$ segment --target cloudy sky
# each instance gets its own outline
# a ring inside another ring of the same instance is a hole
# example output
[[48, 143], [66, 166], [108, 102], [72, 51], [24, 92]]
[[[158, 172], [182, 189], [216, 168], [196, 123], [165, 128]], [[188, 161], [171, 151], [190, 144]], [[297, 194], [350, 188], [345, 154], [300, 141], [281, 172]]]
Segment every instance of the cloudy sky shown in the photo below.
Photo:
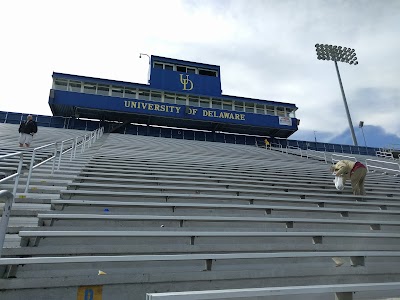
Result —
[[223, 94], [296, 103], [299, 108], [297, 115], [301, 120], [300, 129], [292, 138], [314, 140], [314, 130], [319, 141], [350, 142], [347, 121], [333, 62], [317, 61], [315, 53], [315, 43], [334, 44], [355, 48], [359, 62], [356, 67], [340, 63], [340, 70], [353, 121], [356, 127], [360, 120], [364, 120], [367, 143], [377, 146], [392, 143], [400, 143], [400, 62], [399, 58], [400, 1], [352, 0], [345, 1], [335, 0], [185, 0], [101, 1], [78, 0], [60, 1], [2, 1], [0, 5], [0, 79], [1, 85], [0, 110], [47, 114], [51, 114], [47, 101], [53, 71], [141, 83], [147, 83], [148, 62], [146, 58], [139, 59], [139, 52], [220, 65]]

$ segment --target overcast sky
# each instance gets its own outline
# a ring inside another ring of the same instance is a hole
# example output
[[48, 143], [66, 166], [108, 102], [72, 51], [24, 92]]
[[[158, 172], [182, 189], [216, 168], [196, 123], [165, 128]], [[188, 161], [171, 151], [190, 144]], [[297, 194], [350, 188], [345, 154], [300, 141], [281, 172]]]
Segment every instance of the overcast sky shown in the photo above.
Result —
[[400, 83], [399, 37], [400, 25], [400, 1], [354, 0], [348, 1], [330, 0], [299, 0], [295, 1], [275, 0], [196, 0], [90, 1], [86, 0], [52, 1], [2, 1], [0, 5], [0, 81], [1, 85], [0, 110], [44, 114], [51, 114], [48, 103], [52, 71], [142, 83], [147, 83], [148, 58], [139, 59], [139, 52], [212, 64], [221, 65], [222, 90], [224, 94], [295, 103], [298, 107], [297, 115], [301, 122], [297, 136], [309, 139], [315, 129], [320, 140], [329, 141], [349, 129], [333, 62], [316, 60], [315, 43], [333, 44], [355, 48], [359, 63], [356, 67], [341, 62], [339, 66], [354, 125], [363, 120], [366, 124], [379, 127], [393, 139], [400, 137]]

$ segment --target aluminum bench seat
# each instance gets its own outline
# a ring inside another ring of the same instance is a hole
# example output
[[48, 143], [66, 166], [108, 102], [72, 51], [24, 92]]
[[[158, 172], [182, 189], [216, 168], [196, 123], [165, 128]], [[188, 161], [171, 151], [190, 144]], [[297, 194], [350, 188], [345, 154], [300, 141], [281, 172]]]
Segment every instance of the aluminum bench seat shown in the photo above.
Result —
[[[37, 217], [38, 217], [40, 224], [53, 226], [58, 221], [66, 220], [71, 222], [71, 220], [85, 222], [85, 226], [90, 225], [90, 221], [102, 221], [106, 223], [96, 222], [95, 226], [101, 225], [101, 228], [112, 227], [108, 221], [112, 220], [119, 221], [142, 221], [157, 222], [158, 228], [160, 226], [158, 221], [176, 221], [177, 227], [186, 228], [188, 223], [193, 222], [200, 222], [204, 223], [208, 222], [215, 223], [228, 223], [228, 224], [237, 222], [240, 223], [262, 223], [266, 224], [273, 223], [280, 223], [285, 225], [286, 229], [293, 228], [297, 228], [297, 224], [316, 224], [321, 225], [325, 224], [332, 225], [366, 225], [365, 229], [376, 230], [381, 230], [381, 226], [400, 226], [400, 221], [368, 220], [344, 219], [325, 219], [303, 218], [277, 218], [255, 217], [233, 217], [211, 216], [184, 216], [174, 215], [170, 216], [150, 215], [143, 215], [87, 214], [43, 213], [39, 213]], [[74, 221], [71, 225], [76, 225]], [[354, 226], [351, 227], [354, 231]]]

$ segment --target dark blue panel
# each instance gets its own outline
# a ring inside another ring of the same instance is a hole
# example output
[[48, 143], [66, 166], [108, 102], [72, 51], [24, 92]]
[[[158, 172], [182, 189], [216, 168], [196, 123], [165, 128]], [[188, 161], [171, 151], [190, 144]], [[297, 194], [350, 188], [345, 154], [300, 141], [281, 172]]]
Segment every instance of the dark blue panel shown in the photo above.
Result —
[[161, 136], [161, 128], [157, 127], [153, 127], [149, 126], [148, 129], [148, 135], [151, 136], [157, 137]]
[[[64, 118], [60, 117], [53, 117], [51, 120], [51, 124], [50, 126], [58, 128], [63, 128], [64, 126], [64, 120], [65, 122]], [[89, 126], [87, 130], [91, 130], [93, 129], [89, 129]], [[86, 121], [89, 122], [91, 121]]]
[[165, 138], [171, 138], [172, 136], [172, 132], [170, 128], [161, 128], [161, 136]]
[[52, 117], [48, 116], [44, 116], [38, 115], [36, 119], [37, 125], [40, 126], [48, 127], [52, 125], [51, 121], [52, 119]]
[[206, 140], [206, 133], [201, 131], [194, 131], [194, 138], [195, 140], [204, 141]]
[[183, 131], [184, 139], [190, 140], [194, 140], [194, 131], [186, 130]]
[[351, 153], [355, 154], [359, 154], [359, 150], [358, 146], [350, 146], [351, 150]]
[[[92, 131], [93, 131], [99, 128], [99, 122], [93, 121], [87, 121], [87, 130]], [[123, 126], [120, 128], [123, 134], [123, 131], [125, 131], [125, 126]], [[62, 125], [63, 125], [64, 121], [65, 120], [59, 120], [62, 121]]]
[[4, 123], [7, 117], [7, 112], [0, 111], [0, 123]]
[[359, 148], [360, 150], [360, 154], [363, 155], [368, 155], [367, 149], [365, 147], [361, 147]]
[[183, 139], [183, 135], [182, 130], [178, 129], [172, 129], [172, 137], [178, 139]]
[[286, 147], [287, 145], [287, 140], [278, 139], [280, 140], [277, 140], [280, 142], [277, 142], [283, 146], [281, 147]]
[[224, 134], [220, 133], [215, 133], [215, 141], [217, 142], [224, 143], [225, 141], [225, 139]]
[[343, 150], [343, 153], [347, 153], [350, 154], [351, 153], [350, 148], [350, 146], [348, 145], [341, 145]]
[[236, 144], [245, 144], [245, 137], [241, 135], [236, 135]]
[[310, 141], [306, 142], [307, 148], [308, 149], [312, 150], [316, 150], [316, 147], [315, 142], [308, 142]]
[[22, 115], [24, 114], [18, 113], [9, 112], [7, 118], [7, 123], [16, 124], [20, 124], [22, 119], [20, 118], [24, 116]]
[[256, 145], [256, 138], [253, 136], [245, 136], [245, 141], [246, 145]]
[[86, 121], [84, 120], [75, 119], [74, 124], [74, 129], [81, 130], [86, 130]]
[[342, 151], [341, 145], [333, 144], [334, 149], [334, 153], [335, 152], [341, 153]]
[[138, 130], [138, 135], [147, 135], [147, 126], [137, 126]]
[[125, 132], [126, 134], [130, 134], [137, 135], [138, 128], [137, 128], [138, 126], [137, 125], [129, 124], [126, 126], [126, 130]]
[[208, 141], [212, 141], [214, 140], [214, 136], [212, 132], [206, 132], [205, 135], [205, 140]]
[[150, 82], [150, 87], [152, 88], [183, 93], [198, 94], [202, 95], [219, 96], [221, 95], [221, 87], [220, 78], [216, 77], [194, 74], [189, 74], [184, 72], [180, 72], [153, 68], [151, 71]]
[[235, 142], [235, 137], [234, 135], [226, 134], [225, 135], [225, 142], [228, 143], [235, 144], [236, 140]]

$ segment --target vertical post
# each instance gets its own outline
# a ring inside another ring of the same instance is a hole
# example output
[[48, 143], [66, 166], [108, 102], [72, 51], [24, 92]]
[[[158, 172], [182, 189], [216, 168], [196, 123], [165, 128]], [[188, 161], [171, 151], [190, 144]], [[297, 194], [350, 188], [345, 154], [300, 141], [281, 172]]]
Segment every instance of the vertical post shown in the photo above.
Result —
[[[56, 142], [55, 145], [54, 155], [53, 159], [52, 170], [51, 174], [55, 173], [54, 172], [56, 160], [57, 152], [57, 146], [58, 142]], [[60, 155], [61, 157], [61, 152]]]
[[24, 193], [28, 193], [29, 186], [32, 173], [33, 169], [34, 161], [36, 153], [36, 152], [35, 148], [32, 153], [31, 161], [30, 165], [29, 170], [27, 181]]
[[63, 142], [62, 140], [60, 150], [60, 154], [59, 156], [57, 170], [61, 169], [60, 168], [60, 167], [62, 156], [64, 144], [64, 140]]
[[0, 258], [1, 256], [4, 244], [5, 236], [7, 231], [9, 219], [14, 198], [14, 196], [11, 192], [7, 191], [1, 191], [0, 194], [0, 198], [4, 198], [6, 199], [4, 205], [3, 212], [0, 223]]
[[75, 160], [76, 157], [76, 149], [77, 151], [79, 137], [76, 137], [75, 140], [74, 155], [73, 156]]
[[358, 146], [357, 140], [355, 134], [351, 118], [344, 91], [341, 78], [340, 75], [336, 59], [334, 62], [337, 73], [339, 83], [345, 108], [349, 125], [352, 136], [354, 146]]
[[72, 161], [73, 156], [75, 149], [75, 141], [73, 138], [72, 142], [71, 153], [70, 157], [70, 161]]
[[20, 157], [19, 163], [17, 171], [17, 175], [14, 180], [14, 184], [13, 193], [14, 197], [15, 197], [17, 190], [19, 182], [19, 178], [21, 173], [23, 162], [23, 152], [22, 154], [21, 152]]

